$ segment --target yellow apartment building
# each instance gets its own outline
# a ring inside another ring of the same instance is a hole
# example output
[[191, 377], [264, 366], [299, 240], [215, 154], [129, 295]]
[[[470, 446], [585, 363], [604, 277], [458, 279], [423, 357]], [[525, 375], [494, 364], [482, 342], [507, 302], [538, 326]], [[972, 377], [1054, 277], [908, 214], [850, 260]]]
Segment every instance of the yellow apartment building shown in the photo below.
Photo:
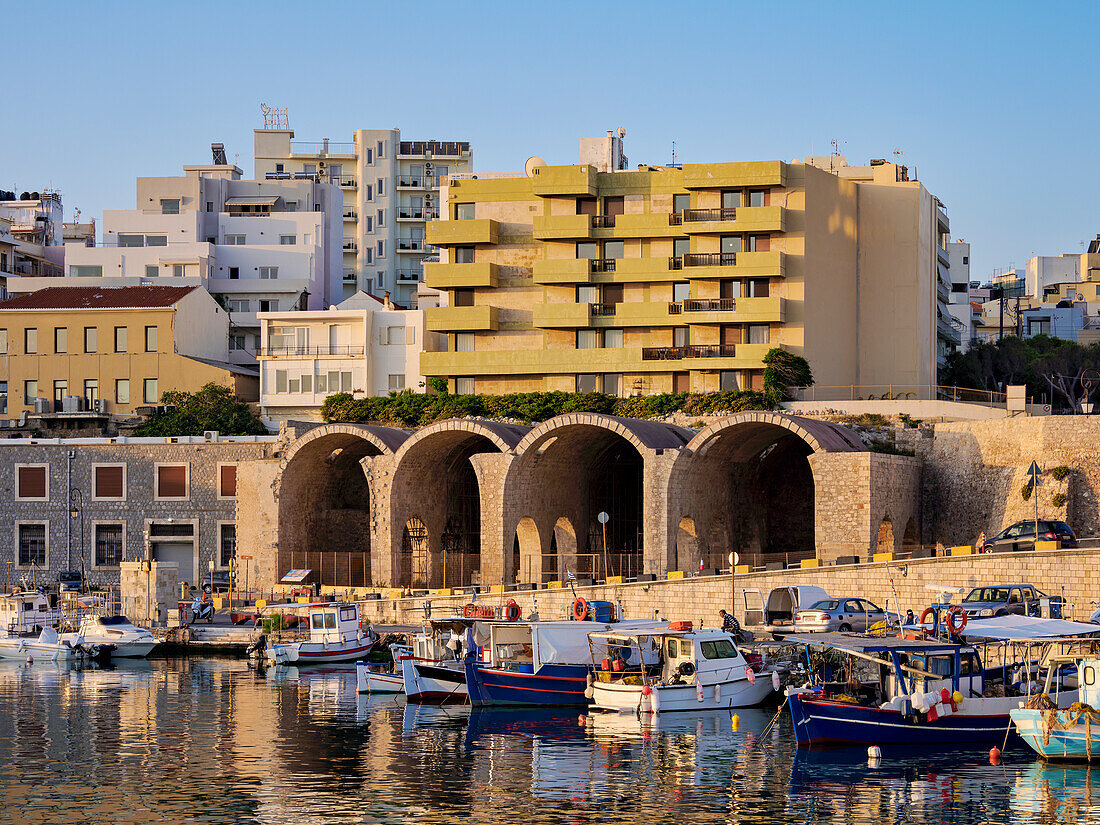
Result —
[[620, 135], [581, 140], [581, 165], [550, 166], [533, 157], [521, 175], [451, 175], [443, 193], [444, 219], [428, 224], [427, 242], [440, 249], [440, 262], [426, 265], [426, 284], [448, 292], [448, 306], [427, 309], [427, 329], [447, 334], [447, 352], [421, 353], [423, 375], [447, 377], [454, 392], [595, 391], [624, 395], [677, 391], [703, 392], [762, 387], [764, 354], [777, 345], [808, 358], [819, 386], [911, 385], [924, 394], [935, 393], [937, 361], [961, 340], [949, 321], [948, 219], [940, 203], [901, 166], [881, 161], [853, 168], [842, 157], [808, 158], [803, 162], [762, 161], [627, 168]]
[[23, 412], [58, 413], [87, 411], [123, 415], [133, 413], [137, 407], [157, 404], [166, 390], [194, 391], [211, 381], [233, 388], [241, 400], [258, 401], [258, 374], [255, 367], [227, 364], [229, 316], [204, 288], [195, 286], [133, 286], [110, 288], [80, 287], [52, 287], [0, 301], [0, 414], [13, 419]]

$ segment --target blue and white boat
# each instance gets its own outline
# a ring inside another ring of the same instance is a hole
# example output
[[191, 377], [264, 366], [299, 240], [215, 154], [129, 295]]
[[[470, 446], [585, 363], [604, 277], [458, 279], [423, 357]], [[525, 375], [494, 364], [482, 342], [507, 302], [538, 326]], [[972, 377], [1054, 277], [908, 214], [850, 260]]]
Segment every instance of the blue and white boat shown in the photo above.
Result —
[[[1036, 753], [1047, 759], [1070, 759], [1091, 761], [1093, 754], [1100, 758], [1100, 702], [1100, 646], [1093, 642], [1079, 645], [1077, 651], [1069, 650], [1049, 656], [1046, 680], [1042, 693], [1032, 697], [1022, 706], [1009, 711], [1018, 734]], [[1075, 674], [1079, 683], [1078, 702], [1067, 707], [1065, 702], [1060, 700], [1060, 685], [1066, 672]]]

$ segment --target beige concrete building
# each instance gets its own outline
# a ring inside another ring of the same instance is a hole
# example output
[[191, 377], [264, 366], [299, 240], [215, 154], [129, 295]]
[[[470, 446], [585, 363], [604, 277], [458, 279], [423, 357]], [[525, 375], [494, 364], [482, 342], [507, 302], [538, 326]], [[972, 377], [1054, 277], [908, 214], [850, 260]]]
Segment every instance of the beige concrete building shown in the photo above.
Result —
[[777, 345], [809, 359], [818, 385], [908, 386], [917, 393], [934, 394], [938, 360], [960, 341], [947, 308], [951, 286], [946, 246], [949, 223], [941, 204], [901, 166], [881, 161], [853, 168], [842, 158], [627, 168], [620, 136], [582, 141], [582, 165], [551, 167], [532, 157], [525, 175], [452, 175], [442, 194], [446, 208], [441, 220], [428, 225], [427, 241], [441, 249], [441, 262], [425, 266], [427, 285], [449, 292], [448, 306], [427, 310], [428, 328], [448, 335], [448, 352], [423, 354], [423, 374], [447, 377], [456, 392], [502, 393], [533, 390], [600, 391], [615, 395], [761, 388], [765, 354]]
[[0, 390], [4, 393], [1, 412], [14, 419], [24, 412], [76, 413], [86, 411], [122, 415], [133, 413], [137, 407], [157, 404], [166, 390], [194, 391], [211, 381], [231, 387], [242, 400], [258, 400], [257, 368], [230, 364], [226, 362], [230, 317], [203, 288], [192, 286], [140, 286], [114, 288], [52, 287], [0, 301]]

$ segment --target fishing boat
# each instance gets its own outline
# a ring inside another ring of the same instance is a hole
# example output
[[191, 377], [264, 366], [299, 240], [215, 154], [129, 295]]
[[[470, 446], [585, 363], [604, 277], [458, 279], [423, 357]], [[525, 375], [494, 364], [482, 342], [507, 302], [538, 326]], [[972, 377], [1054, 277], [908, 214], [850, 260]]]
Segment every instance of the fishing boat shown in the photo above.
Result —
[[480, 660], [466, 659], [466, 679], [470, 702], [474, 706], [527, 705], [536, 706], [552, 706], [586, 705], [588, 701], [585, 694], [594, 663], [589, 634], [594, 631], [610, 631], [625, 632], [647, 628], [665, 628], [668, 624], [649, 621], [617, 623], [586, 621], [500, 622], [476, 625], [474, 639], [482, 651]]
[[[1090, 761], [1094, 754], [1100, 757], [1100, 698], [1100, 644], [1092, 642], [1056, 652], [1048, 656], [1045, 682], [1042, 692], [1031, 697], [1021, 706], [1009, 711], [1017, 733], [1029, 747], [1046, 759], [1073, 759]], [[1076, 673], [1080, 686], [1077, 701], [1067, 706], [1060, 696], [1060, 688], [1065, 671]]]
[[393, 663], [390, 667], [380, 664], [375, 664], [360, 660], [356, 665], [357, 693], [372, 693], [401, 694], [405, 693], [404, 680], [401, 670], [401, 662], [406, 658], [412, 655], [412, 648], [405, 646], [391, 645], [390, 650], [393, 657]]
[[108, 645], [87, 644], [79, 635], [69, 639], [61, 639], [54, 627], [44, 627], [37, 636], [29, 635], [0, 637], [0, 658], [11, 659], [63, 662], [81, 660], [93, 660], [104, 661], [110, 658], [114, 646]]
[[469, 700], [464, 659], [467, 654], [476, 656], [478, 651], [473, 639], [472, 627], [476, 620], [462, 617], [451, 617], [429, 620], [422, 631], [412, 637], [412, 654], [403, 658], [400, 664], [407, 701], [413, 703], [436, 704], [465, 704]]
[[0, 594], [0, 633], [17, 634], [37, 633], [44, 628], [55, 623], [58, 618], [58, 611], [50, 606], [50, 602], [46, 595], [38, 591], [19, 591], [8, 594]]
[[738, 648], [733, 636], [719, 629], [693, 630], [691, 622], [674, 622], [652, 630], [598, 632], [589, 634], [594, 659], [605, 649], [608, 655], [602, 657], [591, 690], [594, 708], [602, 710], [656, 713], [750, 707], [763, 703], [780, 688], [780, 676], [774, 666], [758, 659], [755, 669]]
[[119, 615], [104, 616], [100, 615], [87, 615], [82, 618], [75, 634], [62, 634], [60, 639], [72, 642], [78, 637], [83, 644], [104, 645], [113, 645], [112, 658], [144, 658], [157, 646], [158, 640], [148, 629], [136, 627], [125, 616]]
[[309, 638], [290, 642], [272, 643], [265, 639], [263, 656], [271, 664], [279, 665], [286, 664], [325, 664], [356, 661], [366, 658], [379, 639], [369, 627], [365, 630], [361, 627], [358, 605], [351, 603], [323, 603], [308, 605]]
[[[871, 745], [921, 745], [1002, 744], [1009, 725], [1009, 714], [1039, 688], [1044, 647], [1052, 644], [1056, 632], [1076, 623], [1033, 619], [1047, 623], [1046, 636], [1031, 640], [1026, 624], [1002, 630], [970, 628], [968, 643], [934, 638], [876, 637], [837, 633], [790, 635], [784, 641], [804, 645], [809, 679], [802, 687], [788, 687], [787, 696], [797, 744], [844, 743]], [[1073, 683], [1058, 692], [1060, 706], [1068, 707], [1077, 699]], [[992, 667], [984, 667], [982, 653], [986, 654]], [[1037, 625], [1029, 630], [1042, 635]]]

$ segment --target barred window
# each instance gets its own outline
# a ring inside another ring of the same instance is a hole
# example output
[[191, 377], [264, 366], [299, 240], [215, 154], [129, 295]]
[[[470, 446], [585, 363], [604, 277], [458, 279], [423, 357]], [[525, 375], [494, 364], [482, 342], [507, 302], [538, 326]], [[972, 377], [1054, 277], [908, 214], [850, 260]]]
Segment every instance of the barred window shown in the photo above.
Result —
[[96, 524], [95, 529], [95, 566], [119, 566], [123, 558], [123, 526], [119, 524]]
[[46, 565], [46, 524], [20, 524], [18, 530], [18, 565], [23, 566], [29, 566], [33, 565], [42, 566]]
[[236, 524], [222, 524], [220, 527], [220, 566], [223, 568], [228, 568], [235, 556], [236, 546]]

